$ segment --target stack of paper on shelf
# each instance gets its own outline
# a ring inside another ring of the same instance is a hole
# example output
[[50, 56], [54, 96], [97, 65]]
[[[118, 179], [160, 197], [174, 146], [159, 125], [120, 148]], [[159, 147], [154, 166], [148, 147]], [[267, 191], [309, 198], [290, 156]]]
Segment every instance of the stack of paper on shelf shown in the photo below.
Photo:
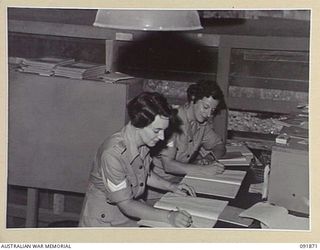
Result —
[[114, 83], [123, 80], [125, 80], [134, 78], [135, 77], [119, 72], [109, 72], [111, 73], [106, 73], [98, 76], [97, 79], [100, 80], [101, 80], [107, 83]]
[[209, 173], [205, 175], [201, 174], [197, 174], [187, 175], [183, 178], [182, 183], [186, 183], [188, 185], [193, 186], [197, 194], [203, 194], [223, 197], [230, 198], [234, 199], [238, 192], [244, 178], [246, 174], [246, 171], [226, 170], [221, 174], [213, 174], [215, 175]]
[[57, 66], [54, 70], [56, 76], [61, 76], [78, 79], [87, 79], [96, 78], [96, 77], [105, 73], [106, 66], [105, 65], [88, 62], [78, 61], [80, 62], [75, 62], [60, 66]]
[[261, 227], [271, 229], [282, 229], [303, 230], [309, 230], [309, 218], [295, 216], [289, 214], [287, 209], [283, 207], [272, 205], [266, 202], [259, 202], [254, 205], [248, 209], [244, 211], [239, 214], [240, 217], [251, 218], [257, 220], [261, 222]]
[[[211, 228], [215, 225], [217, 221], [219, 216], [226, 207], [228, 203], [227, 201], [223, 201], [211, 199], [196, 197], [186, 196], [182, 196], [172, 193], [166, 193], [159, 201], [155, 203], [154, 207], [163, 209], [171, 211], [184, 210], [193, 216], [192, 217], [193, 223], [191, 227], [200, 228]], [[154, 227], [174, 227], [168, 223], [153, 221], [143, 220], [138, 223], [142, 225]]]
[[74, 59], [68, 58], [45, 57], [41, 58], [25, 59], [24, 59], [22, 63], [21, 70], [22, 72], [33, 73], [40, 74], [38, 75], [50, 76], [54, 74], [54, 68], [58, 66], [63, 65], [74, 62]]

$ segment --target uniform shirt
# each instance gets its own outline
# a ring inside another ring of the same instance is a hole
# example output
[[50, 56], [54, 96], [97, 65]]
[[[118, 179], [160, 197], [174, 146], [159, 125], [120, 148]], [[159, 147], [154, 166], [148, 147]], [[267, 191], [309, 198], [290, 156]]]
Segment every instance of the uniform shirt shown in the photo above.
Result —
[[153, 159], [154, 167], [154, 172], [163, 177], [167, 179], [173, 176], [165, 173], [161, 160], [161, 157], [167, 156], [166, 157], [174, 155], [174, 159], [180, 162], [184, 163], [188, 163], [195, 159], [196, 155], [199, 153], [203, 156], [211, 152], [215, 146], [222, 143], [221, 137], [213, 130], [211, 122], [200, 123], [196, 121], [195, 117], [189, 117], [189, 119], [187, 115], [188, 103], [178, 108], [178, 114], [179, 126], [169, 139], [167, 139], [167, 144], [165, 148], [161, 150], [159, 154]]
[[95, 157], [89, 181], [98, 189], [106, 194], [107, 203], [117, 203], [122, 201], [139, 197], [144, 191], [149, 171], [149, 167], [151, 162], [151, 158], [149, 154], [149, 148], [146, 146], [137, 147], [134, 136], [134, 127], [129, 123], [119, 132], [115, 134], [105, 141], [99, 148]]

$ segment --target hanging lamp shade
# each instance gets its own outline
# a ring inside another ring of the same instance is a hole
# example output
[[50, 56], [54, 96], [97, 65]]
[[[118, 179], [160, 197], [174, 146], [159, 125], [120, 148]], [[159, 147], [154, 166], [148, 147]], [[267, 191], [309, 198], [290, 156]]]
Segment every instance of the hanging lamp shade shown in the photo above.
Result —
[[101, 9], [97, 11], [97, 12], [94, 24], [92, 25], [99, 27], [119, 29], [137, 30], [152, 31], [174, 31], [195, 30], [202, 29], [199, 16], [197, 10], [109, 10]]

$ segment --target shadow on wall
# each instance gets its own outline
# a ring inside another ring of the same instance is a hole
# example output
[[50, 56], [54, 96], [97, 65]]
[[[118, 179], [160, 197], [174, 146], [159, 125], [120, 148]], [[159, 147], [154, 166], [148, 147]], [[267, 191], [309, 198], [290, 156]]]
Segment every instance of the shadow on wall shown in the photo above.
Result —
[[217, 48], [205, 47], [193, 40], [185, 36], [183, 32], [176, 32], [149, 32], [133, 43], [120, 42], [118, 55], [116, 65], [117, 70], [126, 73], [139, 77], [145, 77], [146, 75], [151, 78], [156, 74], [156, 77], [165, 79], [168, 73], [172, 72], [173, 73], [185, 72], [192, 73], [212, 73], [217, 71]]

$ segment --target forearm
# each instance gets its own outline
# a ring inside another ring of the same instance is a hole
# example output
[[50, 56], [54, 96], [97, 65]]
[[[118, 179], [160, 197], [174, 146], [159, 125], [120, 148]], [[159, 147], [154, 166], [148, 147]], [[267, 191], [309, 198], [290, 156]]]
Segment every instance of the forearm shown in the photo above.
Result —
[[128, 200], [120, 202], [117, 205], [122, 212], [127, 215], [138, 219], [150, 220], [154, 220], [164, 222], [168, 222], [168, 216], [169, 212], [165, 210], [154, 208], [146, 204], [136, 200]]
[[200, 167], [201, 167], [200, 165], [191, 163], [185, 163], [177, 161], [173, 159], [168, 159], [170, 158], [163, 157], [162, 160], [163, 165], [166, 173], [174, 174], [185, 175], [195, 170]]
[[218, 144], [212, 148], [208, 149], [204, 148], [206, 147], [201, 148], [200, 153], [200, 158], [198, 159], [206, 159], [210, 161], [211, 162], [215, 160], [220, 159], [226, 152], [226, 148], [224, 144]]

